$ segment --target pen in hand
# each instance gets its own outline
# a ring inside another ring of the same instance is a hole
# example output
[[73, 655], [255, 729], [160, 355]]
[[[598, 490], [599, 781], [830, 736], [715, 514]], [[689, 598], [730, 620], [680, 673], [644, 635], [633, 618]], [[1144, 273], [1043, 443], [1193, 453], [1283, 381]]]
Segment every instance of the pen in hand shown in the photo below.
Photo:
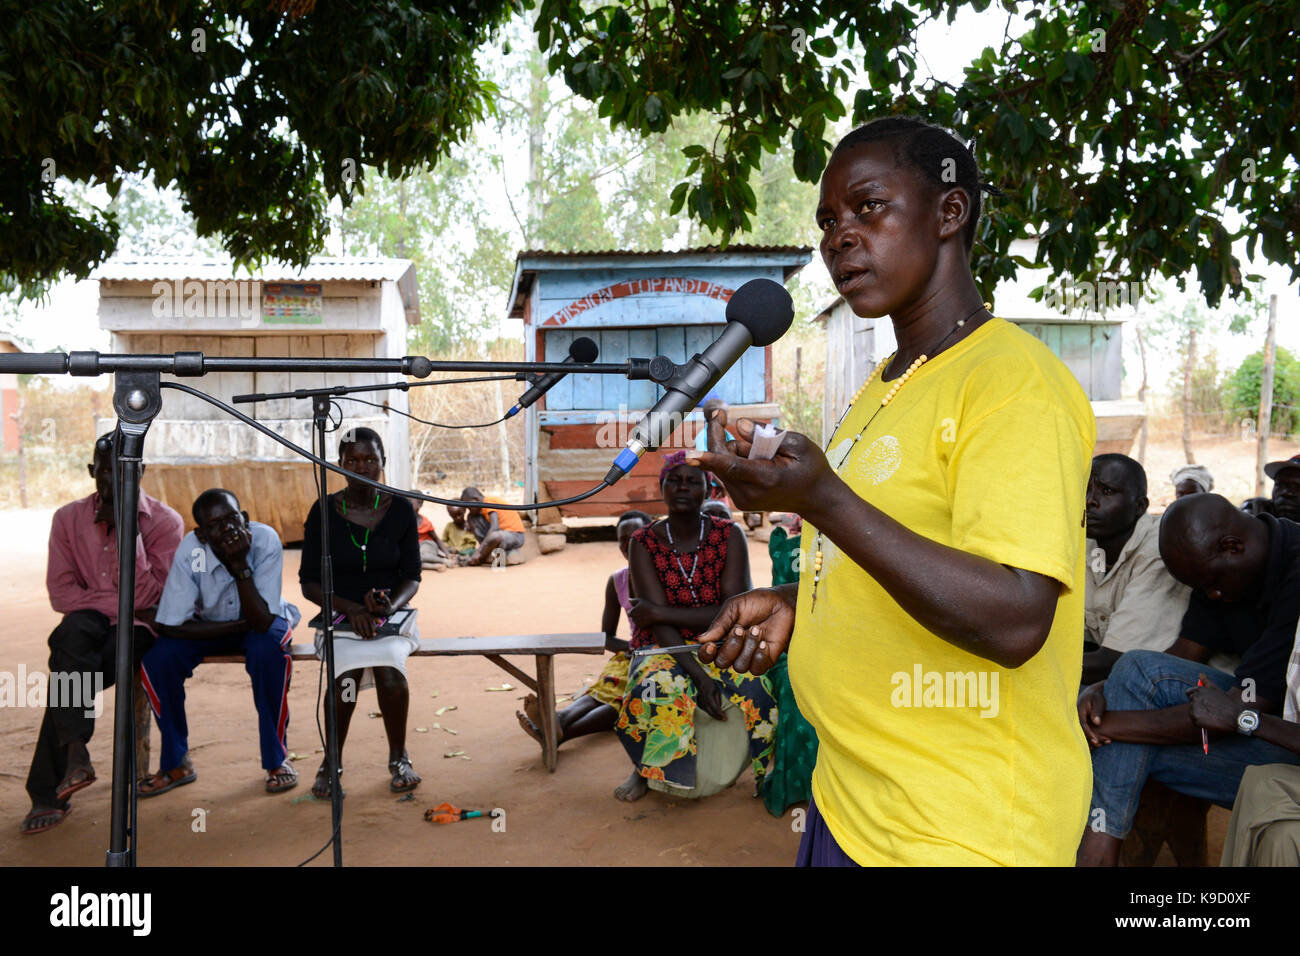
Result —
[[[1202, 728], [1201, 732], [1203, 747], [1203, 753], [1208, 756], [1208, 736], [1206, 730]], [[1205, 683], [1203, 678], [1198, 677], [1198, 681], [1197, 683], [1198, 687], [1204, 687]]]

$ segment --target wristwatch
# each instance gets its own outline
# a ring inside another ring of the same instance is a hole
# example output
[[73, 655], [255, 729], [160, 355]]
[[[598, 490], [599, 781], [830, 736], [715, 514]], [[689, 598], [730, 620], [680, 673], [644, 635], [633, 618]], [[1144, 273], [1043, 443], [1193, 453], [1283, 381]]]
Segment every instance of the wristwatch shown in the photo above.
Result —
[[251, 567], [246, 567], [233, 575], [236, 581], [241, 581], [251, 579], [254, 575]]
[[1258, 711], [1246, 709], [1239, 714], [1236, 722], [1238, 733], [1248, 737], [1253, 735], [1260, 723], [1260, 716]]

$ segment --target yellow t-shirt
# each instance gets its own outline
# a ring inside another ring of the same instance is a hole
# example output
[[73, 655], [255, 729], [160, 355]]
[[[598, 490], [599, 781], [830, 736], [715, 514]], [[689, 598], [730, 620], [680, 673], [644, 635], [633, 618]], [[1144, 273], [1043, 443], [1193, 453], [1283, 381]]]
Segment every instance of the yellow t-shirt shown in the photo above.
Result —
[[[914, 532], [950, 547], [1054, 578], [1063, 584], [1049, 638], [1033, 658], [1014, 671], [969, 653], [933, 635], [904, 611], [874, 579], [822, 538], [823, 568], [814, 608], [812, 573], [802, 574], [788, 668], [799, 707], [816, 729], [820, 746], [812, 783], [815, 802], [840, 847], [859, 864], [950, 865], [1072, 865], [1091, 801], [1091, 758], [1074, 707], [1081, 674], [1085, 569], [1084, 496], [1097, 429], [1090, 405], [1074, 376], [1041, 342], [1008, 322], [995, 318], [918, 370], [886, 408], [879, 404], [888, 387], [877, 375], [831, 438], [829, 458], [853, 492]], [[811, 554], [816, 529], [805, 523], [802, 547]], [[852, 439], [878, 408], [879, 413], [856, 446]]]

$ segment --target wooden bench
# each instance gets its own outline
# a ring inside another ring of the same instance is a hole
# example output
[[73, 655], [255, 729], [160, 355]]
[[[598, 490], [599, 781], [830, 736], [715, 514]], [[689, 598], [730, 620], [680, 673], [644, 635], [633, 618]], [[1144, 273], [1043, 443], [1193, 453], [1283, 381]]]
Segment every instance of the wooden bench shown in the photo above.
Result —
[[[421, 639], [419, 649], [411, 654], [420, 657], [482, 655], [522, 682], [537, 695], [542, 715], [542, 730], [544, 738], [543, 759], [548, 770], [554, 773], [558, 758], [558, 720], [556, 710], [553, 658], [556, 654], [603, 654], [605, 650], [605, 634], [599, 632], [548, 634], [488, 637], [475, 636]], [[292, 660], [318, 660], [314, 644], [294, 644], [290, 648]], [[535, 657], [535, 678], [504, 658], [508, 656], [522, 655]], [[244, 663], [243, 655], [206, 656], [203, 663]]]

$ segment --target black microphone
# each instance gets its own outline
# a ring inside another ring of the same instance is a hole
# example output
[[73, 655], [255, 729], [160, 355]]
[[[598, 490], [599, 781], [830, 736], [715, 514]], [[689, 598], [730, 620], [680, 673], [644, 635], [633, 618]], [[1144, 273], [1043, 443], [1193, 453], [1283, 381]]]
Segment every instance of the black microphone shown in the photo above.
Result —
[[[520, 398], [503, 418], [508, 419], [534, 403], [565, 376], [568, 372], [557, 372], [541, 376]], [[579, 337], [570, 344], [568, 356], [562, 361], [586, 364], [595, 362], [599, 353], [598, 346], [591, 338]]]
[[765, 347], [783, 336], [793, 322], [793, 303], [788, 291], [781, 284], [769, 279], [760, 278], [748, 281], [735, 291], [726, 308], [727, 325], [719, 336], [703, 353], [694, 355], [665, 385], [666, 393], [635, 426], [624, 450], [619, 453], [605, 479], [611, 485], [632, 469], [647, 451], [653, 451], [668, 440], [684, 419], [750, 346]]

